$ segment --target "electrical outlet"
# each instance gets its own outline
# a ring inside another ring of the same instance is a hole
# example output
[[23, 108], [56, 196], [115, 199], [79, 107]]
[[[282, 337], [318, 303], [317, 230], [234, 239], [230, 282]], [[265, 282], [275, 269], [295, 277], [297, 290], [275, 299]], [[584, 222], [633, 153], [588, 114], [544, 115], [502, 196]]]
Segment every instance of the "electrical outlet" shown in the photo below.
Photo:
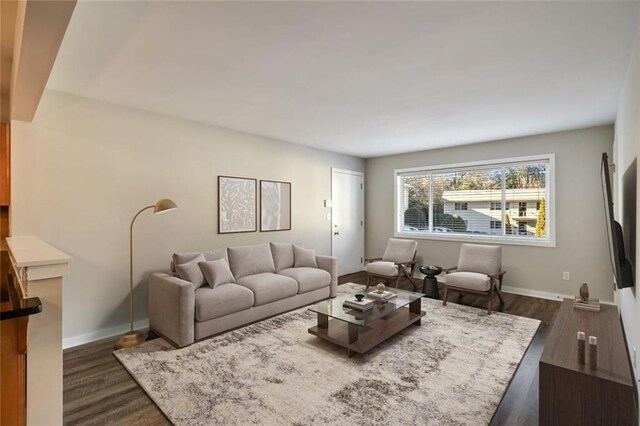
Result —
[[562, 280], [567, 281], [571, 280], [570, 279], [570, 272], [566, 271], [565, 270], [562, 274]]

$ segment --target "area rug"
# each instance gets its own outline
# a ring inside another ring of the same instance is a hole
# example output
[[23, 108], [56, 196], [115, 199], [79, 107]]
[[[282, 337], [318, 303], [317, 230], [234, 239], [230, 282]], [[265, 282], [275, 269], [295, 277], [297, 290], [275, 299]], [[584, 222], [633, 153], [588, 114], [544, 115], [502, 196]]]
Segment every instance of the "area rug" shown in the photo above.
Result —
[[[539, 321], [501, 313], [487, 315], [486, 311], [450, 303], [446, 307], [436, 300], [424, 299], [422, 308], [426, 313], [421, 326], [412, 326], [363, 355], [347, 358], [346, 350], [308, 334], [307, 329], [316, 324], [316, 315], [303, 308], [179, 349], [158, 338], [138, 347], [118, 350], [114, 354], [162, 411], [175, 425], [371, 425], [380, 424], [399, 425], [488, 424], [539, 325]], [[346, 284], [339, 287], [339, 297], [344, 298], [363, 289], [360, 285]]]

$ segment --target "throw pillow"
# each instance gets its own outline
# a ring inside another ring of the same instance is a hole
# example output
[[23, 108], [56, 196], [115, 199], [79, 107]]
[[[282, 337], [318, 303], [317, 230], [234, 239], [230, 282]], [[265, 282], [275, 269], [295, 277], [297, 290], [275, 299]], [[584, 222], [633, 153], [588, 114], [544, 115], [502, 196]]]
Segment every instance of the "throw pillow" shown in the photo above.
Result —
[[179, 265], [184, 264], [194, 259], [200, 255], [205, 255], [201, 252], [185, 252], [181, 253], [174, 253], [172, 257], [172, 259], [174, 263], [174, 265]]
[[235, 283], [234, 277], [225, 259], [218, 259], [211, 261], [199, 262], [198, 264], [207, 282], [211, 288], [215, 288], [218, 284]]
[[263, 244], [242, 246], [238, 247], [232, 247], [228, 248], [229, 265], [235, 278], [239, 279], [245, 276], [268, 272], [275, 273], [275, 267], [272, 254], [268, 243]]
[[294, 257], [292, 245], [291, 243], [270, 243], [270, 244], [275, 266], [275, 271], [278, 272], [284, 269], [290, 268], [294, 266]]
[[192, 283], [196, 289], [200, 287], [205, 284], [205, 279], [200, 268], [198, 264], [200, 262], [205, 262], [206, 260], [202, 254], [200, 254], [192, 260], [185, 263], [176, 265], [176, 272], [179, 278]]
[[315, 250], [311, 249], [306, 249], [293, 244], [294, 262], [294, 267], [309, 267], [318, 268], [315, 256]]

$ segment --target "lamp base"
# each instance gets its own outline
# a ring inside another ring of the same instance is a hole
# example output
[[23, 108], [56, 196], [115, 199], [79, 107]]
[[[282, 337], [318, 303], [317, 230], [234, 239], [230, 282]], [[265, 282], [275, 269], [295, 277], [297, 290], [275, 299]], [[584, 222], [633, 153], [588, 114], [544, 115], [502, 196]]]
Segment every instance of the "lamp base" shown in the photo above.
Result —
[[145, 336], [140, 332], [135, 331], [131, 331], [122, 336], [118, 341], [115, 347], [117, 349], [132, 347], [137, 346], [145, 342]]

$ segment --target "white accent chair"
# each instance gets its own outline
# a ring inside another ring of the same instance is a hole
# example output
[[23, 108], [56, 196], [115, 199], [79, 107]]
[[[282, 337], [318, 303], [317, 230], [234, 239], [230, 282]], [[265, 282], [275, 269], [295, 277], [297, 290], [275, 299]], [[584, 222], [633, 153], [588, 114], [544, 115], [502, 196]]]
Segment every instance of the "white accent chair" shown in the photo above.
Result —
[[458, 263], [456, 267], [445, 269], [443, 306], [447, 304], [448, 291], [484, 296], [488, 298], [487, 308], [489, 316], [492, 311], [492, 301], [495, 294], [497, 294], [502, 306], [504, 302], [501, 293], [502, 281], [505, 271], [501, 271], [502, 250], [500, 246], [469, 244], [462, 244]]
[[368, 273], [367, 284], [368, 289], [372, 277], [380, 278], [388, 282], [394, 282], [396, 289], [403, 275], [409, 280], [414, 288], [418, 287], [412, 278], [416, 265], [417, 241], [413, 240], [409, 240], [390, 238], [388, 242], [384, 253], [381, 258], [376, 258], [366, 259], [365, 271]]

